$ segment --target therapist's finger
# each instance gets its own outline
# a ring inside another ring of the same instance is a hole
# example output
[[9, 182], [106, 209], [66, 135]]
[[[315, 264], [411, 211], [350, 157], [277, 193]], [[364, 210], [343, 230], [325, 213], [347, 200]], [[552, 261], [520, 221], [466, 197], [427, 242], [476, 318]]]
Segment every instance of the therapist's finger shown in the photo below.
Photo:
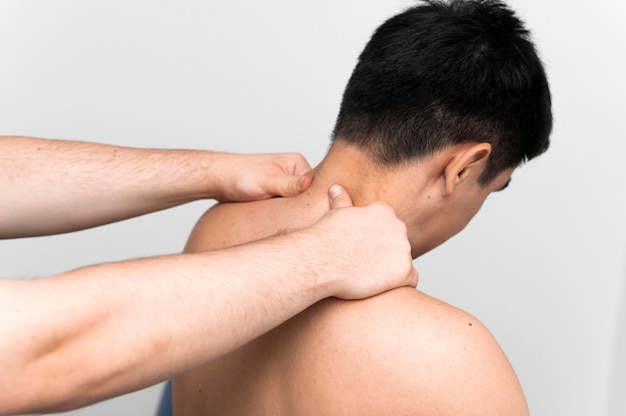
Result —
[[351, 198], [345, 189], [341, 186], [335, 184], [330, 187], [328, 192], [329, 198], [330, 208], [333, 209], [354, 206]]

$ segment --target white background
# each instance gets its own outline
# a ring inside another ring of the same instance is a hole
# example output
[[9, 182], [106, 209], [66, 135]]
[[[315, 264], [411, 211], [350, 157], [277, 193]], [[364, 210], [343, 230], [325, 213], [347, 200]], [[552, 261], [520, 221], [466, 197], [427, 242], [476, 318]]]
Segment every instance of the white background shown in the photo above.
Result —
[[[266, 1], [111, 1], [103, 2], [28, 0], [1, 0], [0, 5], [0, 133], [93, 141], [143, 147], [199, 148], [240, 152], [300, 151], [315, 165], [324, 156], [341, 95], [357, 56], [377, 24], [414, 2], [407, 0], [381, 1], [368, 0]], [[626, 66], [622, 2], [516, 0], [509, 2], [528, 23], [547, 68], [553, 91], [555, 125], [550, 152], [517, 171], [509, 189], [492, 197], [466, 231], [437, 250], [416, 261], [422, 290], [475, 314], [494, 332], [518, 373], [533, 415], [626, 415], [626, 210], [624, 176], [626, 145], [624, 103]], [[201, 201], [176, 209], [88, 231], [61, 236], [0, 242], [0, 277], [22, 278], [48, 275], [92, 263], [180, 251], [193, 224], [211, 202]], [[70, 413], [75, 415], [152, 414], [161, 388], [157, 387]]]

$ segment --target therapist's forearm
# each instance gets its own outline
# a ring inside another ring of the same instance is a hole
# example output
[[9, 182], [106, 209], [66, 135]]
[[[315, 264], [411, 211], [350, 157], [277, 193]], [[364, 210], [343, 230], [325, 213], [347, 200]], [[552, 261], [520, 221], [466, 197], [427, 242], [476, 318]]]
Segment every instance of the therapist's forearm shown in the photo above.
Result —
[[218, 185], [209, 183], [212, 178], [212, 153], [197, 151], [179, 151], [129, 148], [92, 143], [5, 136], [0, 139], [0, 238], [10, 238], [61, 233], [92, 227], [171, 207], [192, 200], [211, 196], [208, 190]]
[[[60, 411], [71, 409], [148, 386], [205, 363], [242, 345], [345, 286], [346, 282], [337, 285], [337, 276], [349, 276], [348, 271], [341, 271], [331, 256], [333, 249], [323, 248], [307, 234], [296, 234], [217, 252], [164, 257], [89, 267], [51, 278], [32, 281], [0, 281], [0, 414]], [[407, 275], [395, 274], [394, 279], [383, 283], [388, 288], [415, 282]], [[364, 275], [357, 269], [354, 276]], [[383, 291], [382, 286], [371, 293]]]
[[140, 149], [83, 142], [5, 136], [0, 138], [0, 239], [47, 235], [69, 232], [97, 226], [168, 208], [191, 201], [204, 198], [225, 201], [255, 200], [276, 196], [292, 196], [304, 191], [312, 179], [304, 176], [311, 168], [302, 156], [295, 153], [259, 155], [244, 155], [195, 150]]
[[0, 353], [0, 413], [51, 411], [67, 410], [152, 385], [221, 355], [264, 332], [321, 298], [322, 290], [311, 273], [303, 273], [288, 263], [277, 259], [275, 249], [259, 245], [253, 257], [245, 250], [165, 257], [91, 267], [37, 281], [1, 281], [0, 311], [3, 319], [11, 319], [14, 324], [1, 326], [2, 344], [9, 342]]

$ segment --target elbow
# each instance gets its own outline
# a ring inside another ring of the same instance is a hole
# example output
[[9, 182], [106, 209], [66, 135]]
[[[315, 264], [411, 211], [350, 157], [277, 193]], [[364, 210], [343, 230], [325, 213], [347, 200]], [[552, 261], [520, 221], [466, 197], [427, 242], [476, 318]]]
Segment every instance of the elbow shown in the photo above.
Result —
[[[71, 410], [89, 404], [95, 383], [89, 377], [89, 366], [80, 358], [68, 356], [67, 352], [64, 348], [41, 350], [36, 350], [26, 347], [29, 343], [20, 342], [18, 335], [10, 337], [5, 336], [2, 343], [7, 345], [0, 345], [0, 416], [5, 415], [58, 412]], [[30, 345], [36, 344], [31, 341]]]
[[72, 340], [71, 332], [56, 325], [54, 320], [44, 319], [50, 315], [49, 309], [23, 305], [43, 305], [42, 296], [52, 296], [50, 292], [40, 287], [47, 279], [39, 281], [0, 280], [0, 415], [52, 412], [70, 410], [87, 404], [94, 384], [94, 378], [89, 376], [89, 362]]
[[81, 405], [75, 393], [80, 390], [70, 379], [63, 377], [58, 377], [39, 369], [38, 363], [22, 363], [21, 365], [11, 364], [11, 368], [6, 369], [5, 361], [0, 365], [2, 369], [2, 376], [0, 380], [0, 416], [7, 415], [38, 413], [49, 413], [75, 409]]
[[97, 402], [98, 398], [91, 395], [89, 389], [84, 389], [73, 380], [56, 377], [42, 376], [37, 380], [27, 379], [23, 377], [8, 375], [3, 374], [0, 384], [0, 416], [9, 415], [51, 413], [70, 411]]

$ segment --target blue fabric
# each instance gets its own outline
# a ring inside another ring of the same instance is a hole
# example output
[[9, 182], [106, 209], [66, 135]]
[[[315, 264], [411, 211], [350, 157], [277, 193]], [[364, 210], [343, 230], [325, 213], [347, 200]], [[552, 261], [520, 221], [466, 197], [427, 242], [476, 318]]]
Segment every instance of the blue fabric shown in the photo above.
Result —
[[171, 381], [167, 381], [160, 400], [159, 406], [157, 410], [156, 416], [173, 416], [172, 401], [172, 392]]

